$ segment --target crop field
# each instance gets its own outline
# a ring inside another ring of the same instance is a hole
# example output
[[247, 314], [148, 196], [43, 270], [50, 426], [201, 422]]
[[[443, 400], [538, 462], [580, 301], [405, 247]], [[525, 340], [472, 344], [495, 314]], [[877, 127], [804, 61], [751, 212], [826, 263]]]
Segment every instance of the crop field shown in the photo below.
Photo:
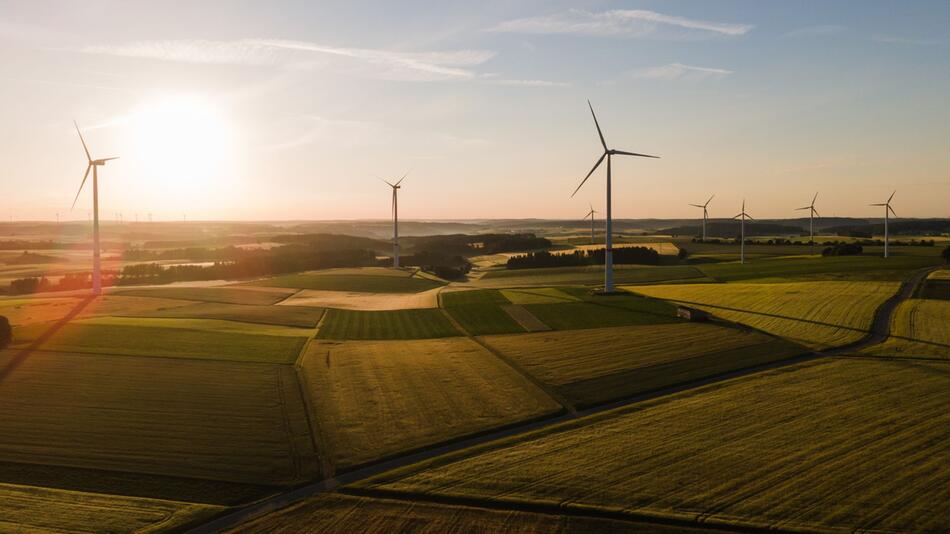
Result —
[[697, 323], [675, 323], [654, 325], [595, 329], [573, 332], [551, 332], [487, 337], [484, 341], [545, 383], [556, 388], [559, 393], [575, 405], [588, 406], [716, 374], [790, 357], [805, 352], [802, 348], [756, 333]]
[[190, 304], [179, 300], [142, 297], [104, 295], [93, 299], [74, 297], [24, 298], [0, 298], [0, 314], [8, 318], [12, 324], [20, 325], [58, 321], [73, 314], [78, 318], [106, 315], [124, 315], [172, 309]]
[[265, 306], [210, 303], [197, 303], [171, 308], [166, 308], [151, 310], [114, 313], [110, 315], [125, 317], [192, 319], [211, 319], [260, 324], [278, 325], [303, 328], [314, 328], [324, 313], [324, 309], [304, 306]]
[[441, 298], [446, 311], [457, 321], [466, 332], [472, 335], [482, 335], [525, 332], [524, 328], [502, 308], [511, 303], [500, 290], [472, 290], [463, 291], [443, 292]]
[[181, 528], [192, 522], [207, 518], [224, 508], [220, 507], [161, 500], [78, 492], [0, 483], [0, 530], [7, 532], [155, 532]]
[[301, 290], [279, 304], [283, 306], [303, 306], [372, 311], [429, 308], [438, 307], [438, 294], [442, 286], [415, 293], [374, 293], [343, 291]]
[[866, 335], [871, 326], [876, 309], [899, 289], [899, 282], [800, 282], [796, 283], [753, 284], [746, 283], [645, 286], [628, 289], [650, 296], [704, 309], [724, 319], [748, 325], [813, 349], [821, 349], [848, 344], [859, 340]]
[[163, 287], [153, 288], [123, 289], [115, 291], [115, 295], [125, 295], [171, 299], [189, 300], [230, 304], [261, 305], [269, 305], [274, 304], [286, 298], [295, 292], [289, 289], [273, 288], [264, 289], [260, 288], [247, 288], [231, 286], [227, 287]]
[[440, 287], [443, 283], [421, 276], [400, 276], [384, 274], [340, 274], [316, 272], [312, 273], [296, 274], [261, 280], [250, 283], [250, 285], [259, 286], [303, 289], [335, 291], [382, 293], [414, 293]]
[[465, 337], [433, 340], [369, 342], [315, 342], [310, 345], [301, 363], [313, 408], [312, 413], [331, 461], [338, 468], [352, 466], [453, 438], [556, 412], [561, 407], [534, 385], [476, 343]]
[[947, 442], [950, 419], [950, 380], [943, 363], [842, 359], [820, 361], [745, 377], [668, 396], [424, 462], [358, 484], [370, 490], [516, 503], [536, 503], [568, 509], [614, 511], [640, 517], [672, 518], [721, 526], [819, 530], [913, 532], [941, 531], [950, 520], [950, 469]]
[[446, 291], [441, 294], [442, 304], [447, 308], [464, 305], [479, 304], [509, 304], [510, 302], [501, 291], [492, 289], [483, 289], [479, 290], [455, 291]]
[[[472, 283], [480, 287], [506, 287], [568, 285], [603, 285], [604, 270], [603, 266], [585, 266], [578, 267], [535, 268], [531, 269], [499, 270], [488, 271], [482, 278]], [[640, 284], [673, 281], [702, 281], [706, 276], [695, 267], [687, 265], [659, 266], [637, 266], [617, 265], [614, 271], [614, 279], [617, 284]]]
[[566, 516], [514, 511], [498, 511], [489, 509], [361, 497], [342, 494], [324, 494], [253, 520], [227, 532], [232, 533], [329, 533], [350, 534], [356, 532], [367, 534], [390, 534], [396, 532], [503, 532], [509, 534], [534, 534], [542, 532], [574, 533], [607, 532], [623, 534], [646, 533], [692, 533], [700, 530], [577, 516]]
[[[294, 363], [311, 331], [305, 329], [245, 324], [226, 321], [187, 319], [151, 319], [106, 317], [68, 323], [53, 330], [52, 336], [43, 341], [40, 348], [51, 351], [157, 357], [267, 362], [274, 363]], [[52, 330], [43, 323], [14, 328], [15, 348], [28, 346]], [[250, 334], [247, 330], [264, 332], [264, 334]]]
[[763, 283], [769, 283], [793, 281], [900, 281], [908, 277], [912, 270], [931, 266], [939, 263], [939, 257], [895, 256], [886, 259], [875, 256], [840, 256], [828, 257], [769, 258], [742, 264], [736, 262], [703, 264], [696, 266], [703, 274], [717, 281], [727, 282], [753, 280]]
[[543, 323], [554, 330], [563, 330], [667, 323], [680, 321], [675, 315], [675, 308], [668, 303], [632, 295], [618, 295], [606, 297], [599, 297], [583, 294], [584, 290], [575, 290], [572, 296], [583, 301], [536, 304], [526, 304], [522, 306]]
[[521, 289], [504, 289], [500, 291], [511, 303], [519, 305], [530, 304], [543, 304], [556, 303], [577, 302], [581, 299], [556, 288], [523, 288]]
[[317, 339], [350, 340], [418, 339], [457, 336], [461, 335], [440, 309], [420, 309], [385, 311], [360, 311], [329, 309], [316, 335]]
[[12, 350], [0, 352], [0, 368], [5, 371], [0, 391], [0, 429], [0, 461], [140, 473], [253, 484], [289, 484], [317, 474], [316, 457], [304, 407], [292, 367], [217, 361], [33, 352], [20, 360]]
[[924, 357], [950, 359], [950, 300], [910, 299], [901, 303], [895, 311], [892, 321], [891, 335], [884, 343], [866, 348], [863, 352], [878, 355]]

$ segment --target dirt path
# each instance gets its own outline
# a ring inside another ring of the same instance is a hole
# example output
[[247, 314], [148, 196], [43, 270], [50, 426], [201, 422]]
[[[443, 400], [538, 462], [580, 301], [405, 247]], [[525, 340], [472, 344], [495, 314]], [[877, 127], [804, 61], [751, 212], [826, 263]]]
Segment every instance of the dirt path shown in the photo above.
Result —
[[[714, 383], [800, 363], [822, 357], [847, 354], [881, 342], [888, 337], [892, 315], [897, 306], [912, 295], [915, 288], [935, 267], [916, 271], [912, 277], [902, 283], [900, 290], [876, 310], [870, 333], [862, 340], [845, 346], [821, 352], [810, 352], [787, 359], [723, 373], [643, 393], [614, 402], [576, 411], [570, 411], [548, 418], [437, 445], [425, 450], [377, 463], [358, 469], [338, 474], [335, 478], [313, 482], [232, 511], [188, 531], [195, 534], [212, 533], [235, 527], [258, 516], [283, 508], [321, 493], [332, 491], [338, 488], [390, 470], [459, 450], [532, 431], [560, 423]], [[483, 502], [483, 507], [499, 506]], [[690, 526], [701, 528], [701, 523]], [[467, 506], [480, 506], [477, 502]]]

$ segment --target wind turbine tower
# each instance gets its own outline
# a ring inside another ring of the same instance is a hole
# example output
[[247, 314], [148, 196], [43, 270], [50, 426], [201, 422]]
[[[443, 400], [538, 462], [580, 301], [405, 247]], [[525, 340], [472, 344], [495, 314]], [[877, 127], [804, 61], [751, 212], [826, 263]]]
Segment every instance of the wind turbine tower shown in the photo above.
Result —
[[884, 256], [885, 258], [889, 257], [889, 218], [890, 214], [897, 216], [890, 204], [890, 202], [896, 193], [896, 189], [885, 203], [871, 204], [873, 206], [881, 206], [885, 207], [884, 230], [885, 230], [884, 249]]
[[590, 216], [591, 222], [591, 245], [595, 244], [595, 234], [594, 215], [597, 213], [594, 209], [591, 203], [589, 212], [585, 215], [585, 219]]
[[813, 224], [815, 216], [820, 217], [820, 216], [814, 206], [818, 195], [817, 191], [810, 205], [805, 207], [797, 208], [796, 211], [805, 210], [809, 210], [810, 218], [809, 216], [810, 222], [809, 226], [810, 234], [810, 240], [811, 252], [814, 253], [814, 228]]
[[383, 182], [390, 186], [392, 190], [392, 206], [393, 228], [393, 268], [399, 268], [399, 251], [398, 216], [398, 190], [401, 189], [401, 183], [409, 173], [407, 172], [404, 176], [394, 183], [385, 180], [380, 178]]
[[614, 291], [613, 277], [612, 238], [611, 164], [612, 155], [622, 155], [653, 158], [659, 157], [644, 154], [629, 152], [608, 148], [590, 101], [588, 102], [595, 124], [604, 151], [593, 167], [571, 195], [573, 197], [605, 159], [607, 160], [606, 175], [606, 233], [605, 256], [605, 276], [604, 293], [610, 293]]
[[691, 206], [703, 209], [702, 237], [702, 242], [705, 242], [707, 238], [706, 227], [707, 222], [708, 218], [708, 212], [707, 207], [715, 195], [712, 195], [703, 205], [693, 204], [689, 204]]
[[744, 223], [746, 219], [755, 220], [745, 212], [745, 201], [743, 198], [742, 206], [740, 214], [736, 215], [733, 219], [740, 219], [740, 264], [744, 264], [744, 246], [745, 242]]
[[93, 295], [97, 296], [101, 294], [101, 271], [99, 217], [98, 200], [98, 175], [97, 170], [99, 166], [103, 166], [110, 160], [118, 159], [118, 157], [112, 157], [100, 159], [93, 159], [85, 143], [78, 126], [74, 120], [74, 125], [79, 136], [85, 153], [87, 157], [88, 163], [83, 179], [72, 206], [74, 208], [77, 201], [91, 170], [93, 177], [92, 183], [93, 193], [93, 260], [92, 291]]

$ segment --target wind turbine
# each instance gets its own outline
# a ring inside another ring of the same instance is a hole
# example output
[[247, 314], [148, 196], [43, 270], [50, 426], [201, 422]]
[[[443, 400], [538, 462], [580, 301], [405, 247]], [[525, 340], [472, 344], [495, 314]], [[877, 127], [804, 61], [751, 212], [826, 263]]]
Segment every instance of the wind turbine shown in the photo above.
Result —
[[588, 99], [589, 106], [604, 151], [593, 167], [571, 195], [573, 197], [606, 158], [607, 162], [606, 201], [606, 235], [605, 258], [605, 278], [604, 293], [610, 293], [614, 291], [613, 279], [612, 236], [612, 213], [611, 190], [611, 159], [613, 155], [623, 155], [653, 158], [659, 158], [654, 156], [612, 149], [608, 148], [591, 104]]
[[393, 228], [393, 268], [399, 268], [399, 253], [398, 230], [398, 190], [401, 189], [401, 183], [408, 174], [408, 172], [394, 184], [381, 178], [379, 179], [381, 180], [392, 188], [392, 206]]
[[716, 195], [712, 195], [703, 205], [693, 204], [689, 204], [691, 206], [703, 209], [703, 214], [702, 237], [702, 242], [705, 242], [707, 236], [706, 231], [706, 227], [708, 216], [708, 212], [707, 207], [710, 202], [714, 197]]
[[896, 212], [891, 208], [890, 203], [896, 193], [896, 189], [885, 203], [870, 204], [873, 206], [881, 206], [885, 207], [884, 230], [885, 230], [884, 249], [884, 256], [886, 259], [889, 255], [889, 248], [888, 244], [889, 236], [889, 230], [888, 226], [889, 220], [889, 215], [892, 214], [896, 217]]
[[112, 157], [94, 160], [91, 156], [79, 129], [78, 125], [74, 120], [74, 125], [82, 143], [88, 161], [88, 165], [81, 184], [73, 203], [71, 209], [74, 208], [77, 201], [91, 170], [93, 177], [92, 185], [93, 189], [93, 258], [92, 293], [97, 296], [101, 294], [101, 272], [100, 249], [99, 215], [98, 206], [98, 181], [97, 170], [99, 166], [104, 166], [107, 161], [118, 159], [118, 157]]
[[744, 235], [744, 223], [746, 219], [755, 220], [745, 212], [745, 201], [743, 198], [742, 205], [741, 213], [733, 217], [733, 219], [741, 219], [740, 226], [741, 230], [740, 239], [740, 263], [744, 265], [744, 241], [745, 243]]
[[590, 209], [588, 213], [584, 216], [585, 220], [589, 216], [591, 220], [591, 244], [593, 245], [595, 242], [594, 216], [597, 213], [590, 203]]
[[814, 253], [814, 229], [813, 225], [814, 217], [818, 216], [820, 219], [820, 215], [817, 211], [814, 206], [818, 195], [817, 191], [810, 205], [795, 209], [796, 211], [805, 210], [809, 210], [810, 216], [810, 222], [809, 226], [810, 232], [810, 244], [812, 253]]

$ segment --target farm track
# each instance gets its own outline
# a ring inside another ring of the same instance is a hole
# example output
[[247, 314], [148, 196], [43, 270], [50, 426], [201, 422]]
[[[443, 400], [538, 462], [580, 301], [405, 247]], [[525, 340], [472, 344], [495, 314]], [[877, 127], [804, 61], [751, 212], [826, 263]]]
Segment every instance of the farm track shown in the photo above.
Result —
[[[861, 340], [829, 350], [809, 352], [786, 359], [727, 372], [639, 394], [620, 400], [517, 425], [446, 442], [423, 450], [340, 473], [334, 478], [310, 483], [232, 511], [187, 531], [191, 534], [213, 533], [236, 527], [249, 520], [280, 509], [318, 494], [330, 491], [388, 471], [452, 452], [529, 432], [575, 419], [695, 388], [773, 369], [785, 367], [824, 357], [840, 357], [882, 342], [888, 337], [894, 311], [901, 302], [910, 298], [919, 284], [937, 267], [928, 267], [917, 271], [908, 279], [902, 282], [900, 289], [876, 309], [870, 332]], [[418, 500], [502, 510], [516, 510], [561, 515], [566, 513], [595, 517], [616, 519], [618, 514], [597, 510], [569, 511], [554, 505], [531, 505], [524, 503], [510, 505], [478, 499], [459, 499], [426, 495], [395, 494], [378, 490], [360, 490], [348, 489], [344, 492], [352, 495], [375, 496], [398, 500]], [[674, 522], [669, 524], [722, 531], [732, 529], [722, 525], [708, 525], [692, 522], [687, 523]], [[779, 528], [758, 529], [749, 525], [735, 525], [736, 532], [752, 532], [756, 531], [785, 532]], [[653, 517], [638, 517], [623, 515], [620, 519], [661, 524], [666, 522]], [[465, 332], [458, 323], [440, 308], [457, 329]], [[877, 359], [863, 354], [860, 358]], [[477, 342], [477, 338], [464, 333]], [[485, 348], [496, 354], [489, 346]], [[563, 404], [559, 397], [553, 397]]]

